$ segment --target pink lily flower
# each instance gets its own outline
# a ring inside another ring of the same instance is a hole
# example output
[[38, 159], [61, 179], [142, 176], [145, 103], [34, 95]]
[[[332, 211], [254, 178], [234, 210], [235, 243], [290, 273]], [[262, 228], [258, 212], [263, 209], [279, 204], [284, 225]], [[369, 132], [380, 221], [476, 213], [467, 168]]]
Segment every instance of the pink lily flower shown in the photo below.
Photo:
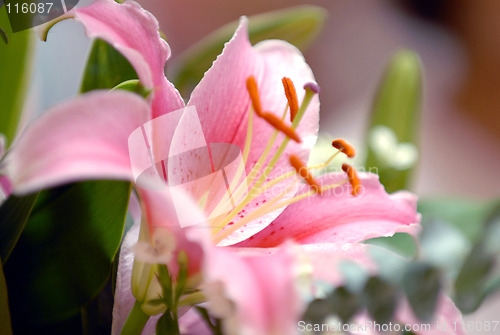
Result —
[[[17, 142], [11, 154], [7, 156], [7, 170], [13, 184], [14, 192], [20, 194], [68, 182], [86, 179], [109, 178], [132, 180], [127, 136], [150, 119], [184, 107], [182, 98], [164, 76], [163, 66], [170, 53], [166, 42], [159, 37], [157, 20], [135, 3], [118, 4], [110, 0], [99, 0], [91, 5], [74, 11], [75, 19], [82, 22], [89, 36], [102, 38], [110, 43], [130, 61], [145, 86], [153, 88], [153, 96], [149, 104], [127, 92], [91, 93], [56, 107], [39, 118]], [[286, 75], [298, 88], [314, 82], [313, 74], [297, 49], [282, 41], [266, 41], [253, 48], [248, 40], [246, 19], [243, 19], [234, 36], [194, 91], [187, 105], [197, 107], [199, 120], [207, 143], [232, 143], [243, 149], [247, 143], [250, 147], [245, 163], [247, 175], [262, 156], [266, 165], [285, 138], [280, 132], [267, 155], [262, 155], [276, 130], [262, 118], [254, 119], [251, 134], [247, 142], [247, 125], [251, 114], [251, 101], [245, 84], [250, 76], [256, 77], [262, 108], [273, 111], [284, 111], [288, 102], [283, 91], [281, 80]], [[366, 192], [366, 201], [348, 196], [348, 184], [338, 187], [341, 197], [333, 195], [339, 207], [347, 209], [331, 212], [326, 210], [328, 197], [312, 197], [313, 206], [306, 206], [307, 202], [298, 202], [289, 207], [290, 215], [304, 222], [305, 216], [332, 230], [331, 221], [340, 226], [338, 218], [349, 212], [349, 203], [372, 209], [377, 213], [376, 218], [366, 210], [357, 214], [351, 212], [352, 221], [362, 222], [378, 218], [373, 236], [390, 235], [399, 230], [415, 229], [419, 217], [415, 212], [415, 198], [408, 194], [387, 196], [374, 175], [360, 175]], [[305, 112], [296, 130], [301, 139], [301, 143], [290, 142], [278, 158], [273, 170], [288, 171], [291, 167], [287, 156], [292, 153], [305, 160], [317, 136], [319, 113], [318, 96], [309, 90], [307, 103], [298, 99]], [[229, 236], [231, 244], [245, 240], [267, 226], [280, 215], [286, 206], [282, 207], [253, 220]], [[250, 202], [234, 217], [235, 221], [258, 207], [272, 192], [266, 192]], [[346, 179], [342, 173], [319, 178], [320, 184], [328, 186]], [[300, 194], [310, 187], [294, 185], [289, 193]], [[286, 179], [274, 186], [279, 190], [280, 184], [291, 185]], [[326, 229], [311, 230], [310, 236]], [[314, 211], [315, 206], [323, 206], [323, 210]], [[171, 142], [173, 133], [164, 137]], [[357, 237], [369, 237], [368, 232]], [[264, 182], [273, 181], [269, 175]]]
[[[408, 193], [387, 194], [374, 175], [361, 174], [359, 179], [364, 191], [358, 198], [352, 196], [348, 178], [343, 174], [329, 174], [315, 180], [320, 188], [311, 193], [311, 184], [289, 183], [295, 174], [288, 175], [290, 154], [305, 162], [318, 132], [319, 102], [312, 72], [297, 49], [282, 41], [268, 41], [253, 47], [248, 40], [246, 19], [242, 20], [234, 36], [194, 91], [187, 105], [196, 107], [206, 143], [232, 143], [243, 151], [246, 173], [251, 175], [256, 163], [273, 164], [274, 171], [287, 171], [276, 176], [268, 174], [250, 184], [249, 195], [260, 190], [255, 184], [269, 186], [268, 191], [241, 202], [219, 224], [220, 230], [213, 235], [213, 244], [263, 248], [278, 247], [288, 239], [302, 244], [344, 242], [358, 242], [370, 237], [389, 236], [397, 232], [416, 232], [420, 218], [416, 212], [416, 197]], [[170, 53], [167, 44], [159, 37], [157, 21], [135, 3], [118, 4], [110, 0], [98, 0], [90, 6], [75, 10], [74, 17], [83, 24], [89, 36], [102, 38], [110, 43], [126, 57], [135, 68], [142, 83], [153, 90], [152, 97], [147, 102], [127, 92], [89, 93], [59, 106], [44, 115], [21, 137], [8, 157], [8, 170], [14, 186], [14, 192], [27, 193], [42, 188], [84, 179], [111, 178], [133, 180], [127, 137], [136, 129], [151, 120], [184, 107], [183, 99], [164, 76], [163, 67]], [[260, 292], [260, 302], [239, 305], [237, 321], [243, 327], [256, 324], [249, 332], [253, 334], [271, 333], [297, 319], [300, 312], [293, 301], [285, 307], [292, 308], [282, 315], [274, 309], [284, 295], [268, 296], [275, 286], [266, 286], [261, 279], [270, 266], [289, 268], [290, 259], [279, 252], [271, 257], [235, 256], [234, 247], [222, 251], [215, 247], [207, 247], [206, 237], [187, 237], [187, 232], [178, 232], [174, 233], [177, 246], [172, 252], [185, 251], [194, 243], [202, 244], [204, 253], [188, 255], [192, 277], [207, 264], [218, 262], [214, 269], [220, 269], [220, 260], [225, 259], [255, 278], [252, 292]], [[288, 77], [295, 86], [307, 88], [304, 98], [296, 99], [300, 116], [296, 125], [276, 122], [264, 117], [255, 101], [258, 96], [262, 107], [276, 115], [293, 104], [294, 99], [284, 95], [281, 80]], [[173, 228], [168, 216], [159, 215], [165, 208], [160, 196], [157, 200], [154, 192], [140, 190], [146, 229], [150, 241], [158, 227]], [[242, 290], [231, 286], [232, 275], [204, 271], [208, 277], [222, 280], [232, 299], [243, 303], [236, 294]], [[163, 147], [164, 153], [172, 149], [173, 129], [161, 135], [164, 142], [152, 142], [153, 152]], [[132, 262], [122, 261], [134, 257], [124, 249], [121, 256], [120, 273], [132, 273]], [[292, 276], [288, 273], [274, 283], [289, 291]], [[118, 283], [117, 301], [132, 296], [128, 288]], [[291, 128], [298, 135], [299, 143], [292, 142], [280, 149], [281, 143], [288, 142]], [[256, 79], [257, 95], [246, 87], [247, 81], [252, 76]], [[268, 310], [271, 305], [271, 313], [250, 313], [251, 308]], [[252, 120], [252, 108], [259, 116]], [[115, 310], [119, 309], [122, 302], [117, 302]], [[174, 129], [180, 118], [175, 118]], [[276, 136], [274, 143], [268, 140]]]

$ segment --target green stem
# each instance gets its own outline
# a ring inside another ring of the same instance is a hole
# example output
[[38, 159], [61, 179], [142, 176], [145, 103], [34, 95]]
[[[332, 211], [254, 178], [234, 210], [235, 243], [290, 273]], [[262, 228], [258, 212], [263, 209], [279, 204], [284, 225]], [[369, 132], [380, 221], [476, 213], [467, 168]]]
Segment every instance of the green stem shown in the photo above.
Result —
[[150, 316], [144, 313], [141, 308], [141, 304], [137, 301], [136, 301], [130, 313], [129, 314], [120, 334], [123, 335], [140, 335], [150, 317]]

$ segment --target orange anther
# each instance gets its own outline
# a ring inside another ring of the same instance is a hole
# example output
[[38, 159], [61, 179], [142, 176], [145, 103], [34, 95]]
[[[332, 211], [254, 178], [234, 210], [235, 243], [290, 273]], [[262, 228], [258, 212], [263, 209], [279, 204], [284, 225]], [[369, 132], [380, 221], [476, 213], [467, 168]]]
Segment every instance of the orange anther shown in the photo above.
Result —
[[362, 188], [362, 187], [361, 183], [357, 175], [356, 169], [349, 165], [344, 163], [342, 166], [342, 170], [346, 173], [349, 179], [349, 181], [352, 187], [352, 195], [357, 196], [361, 192]]
[[272, 113], [268, 112], [263, 112], [261, 116], [264, 120], [265, 120], [276, 129], [280, 131], [286, 135], [288, 137], [298, 143], [302, 142], [299, 136], [295, 130], [284, 123], [282, 120]]
[[316, 193], [321, 194], [321, 189], [319, 185], [309, 172], [307, 168], [297, 156], [293, 155], [291, 155], [289, 159], [290, 163], [295, 170], [311, 187]]
[[295, 87], [291, 79], [287, 77], [283, 77], [282, 80], [286, 97], [287, 98], [290, 110], [290, 121], [293, 122], [298, 111], [299, 107], [297, 95]]
[[337, 139], [332, 142], [332, 146], [342, 152], [347, 155], [347, 157], [351, 158], [355, 156], [355, 151], [354, 147], [342, 139]]
[[247, 88], [250, 98], [251, 99], [253, 108], [257, 115], [260, 116], [262, 115], [262, 109], [260, 100], [258, 92], [257, 84], [254, 76], [249, 76], [247, 79]]

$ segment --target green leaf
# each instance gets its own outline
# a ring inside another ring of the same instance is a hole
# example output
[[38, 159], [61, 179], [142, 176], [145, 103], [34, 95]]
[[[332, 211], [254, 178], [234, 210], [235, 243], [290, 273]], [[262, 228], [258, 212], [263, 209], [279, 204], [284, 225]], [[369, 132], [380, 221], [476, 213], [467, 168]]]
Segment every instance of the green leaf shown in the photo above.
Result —
[[159, 265], [158, 266], [158, 272], [157, 274], [159, 282], [162, 288], [163, 299], [164, 299], [167, 304], [168, 308], [172, 308], [173, 304], [173, 300], [172, 279], [168, 269], [166, 265], [162, 264], [161, 264]]
[[440, 275], [439, 270], [429, 264], [421, 263], [411, 263], [405, 273], [402, 284], [411, 307], [418, 318], [423, 321], [429, 321], [433, 318], [439, 291], [440, 291]]
[[320, 324], [325, 320], [328, 315], [332, 314], [330, 302], [324, 299], [316, 299], [309, 303], [307, 310], [302, 318], [306, 321], [315, 324]]
[[185, 252], [181, 251], [178, 255], [178, 259], [177, 263], [179, 267], [175, 289], [175, 306], [172, 307], [177, 309], [177, 305], [180, 299], [184, 292], [187, 283], [188, 269], [188, 258]]
[[114, 87], [113, 90], [125, 90], [131, 92], [136, 93], [144, 98], [148, 98], [147, 97], [151, 92], [151, 90], [144, 87], [138, 79], [131, 79], [133, 80], [128, 80], [121, 83]]
[[4, 30], [0, 28], [0, 35], [4, 42], [4, 43], [8, 44], [8, 36], [6, 32]]
[[455, 287], [456, 297], [455, 301], [458, 307], [465, 313], [470, 313], [476, 310], [480, 305], [484, 299], [483, 288], [487, 282], [487, 278], [491, 273], [494, 267], [495, 263], [494, 257], [485, 250], [483, 246], [480, 243], [471, 253], [464, 263], [455, 283]]
[[165, 313], [158, 319], [156, 327], [156, 334], [159, 335], [179, 335], [180, 333], [178, 324], [173, 318], [170, 312], [171, 311], [168, 311]]
[[22, 232], [38, 196], [38, 193], [20, 197], [12, 195], [4, 202], [0, 208], [0, 257], [4, 263], [7, 261]]
[[418, 210], [422, 215], [422, 221], [424, 224], [432, 220], [439, 219], [451, 224], [458, 229], [473, 243], [478, 241], [482, 235], [483, 225], [498, 201], [481, 201], [469, 199], [457, 198], [429, 198], [419, 200], [418, 206]]
[[365, 241], [365, 243], [375, 245], [386, 248], [406, 257], [411, 257], [415, 256], [416, 252], [416, 246], [415, 241], [409, 234], [403, 233], [397, 233], [390, 237], [385, 237], [373, 238]]
[[[415, 164], [411, 165], [406, 168], [396, 166], [404, 158], [395, 156], [397, 149], [404, 149], [399, 145], [406, 142], [408, 147], [416, 149], [418, 126], [418, 117], [420, 109], [422, 84], [420, 61], [416, 54], [408, 50], [401, 50], [395, 54], [390, 62], [378, 89], [372, 108], [372, 118], [367, 141], [368, 153], [366, 164], [368, 168], [378, 167], [380, 179], [388, 192], [392, 192], [408, 188], [411, 178], [411, 173]], [[371, 138], [376, 127], [384, 126], [394, 133], [399, 144], [398, 148], [392, 148], [387, 152]]]
[[120, 334], [123, 335], [140, 335], [150, 317], [150, 316], [144, 313], [141, 308], [141, 302], [135, 301], [132, 309], [129, 314]]
[[[89, 181], [68, 185], [41, 192], [30, 217], [16, 246], [4, 268], [9, 290], [12, 318], [14, 330], [27, 331], [66, 319], [79, 313], [81, 307], [95, 297], [107, 281], [113, 260], [118, 250], [122, 235], [131, 187], [130, 182], [116, 181]], [[25, 322], [28, 315], [30, 322]]]
[[345, 287], [341, 286], [334, 290], [327, 298], [334, 314], [338, 315], [342, 321], [342, 322], [347, 323], [361, 307], [361, 297], [354, 293], [350, 291]]
[[85, 69], [80, 92], [83, 93], [96, 89], [110, 89], [125, 81], [138, 78], [137, 74], [126, 58], [122, 55], [108, 43], [97, 38], [93, 43]]
[[[249, 36], [252, 44], [268, 39], [280, 39], [285, 40], [303, 50], [314, 40], [322, 28], [327, 14], [323, 8], [309, 5], [304, 5], [253, 16], [249, 17]], [[199, 82], [212, 63], [221, 52], [225, 43], [230, 40], [239, 23], [235, 21], [218, 29], [207, 36], [182, 54], [174, 67], [178, 70], [170, 77], [181, 94], [187, 96], [192, 88]]]
[[1, 103], [0, 122], [0, 132], [6, 136], [8, 144], [11, 143], [15, 135], [22, 112], [29, 77], [31, 68], [33, 51], [33, 39], [32, 31], [25, 31], [14, 33], [11, 32], [6, 9], [0, 7], [0, 27], [2, 38], [0, 42], [0, 99]]
[[[7, 335], [11, 335], [12, 333], [11, 322], [9, 308], [7, 292], [7, 287], [3, 271], [3, 268], [0, 264], [0, 334]], [[0, 260], [1, 262], [1, 257]]]
[[496, 205], [490, 213], [482, 226], [484, 227], [483, 236], [477, 243], [465, 261], [455, 283], [456, 301], [458, 307], [463, 311], [467, 313], [475, 311], [481, 304], [487, 296], [498, 289], [500, 284], [500, 272], [494, 267], [500, 261], [500, 247], [498, 242], [500, 239], [500, 205]]
[[399, 293], [397, 286], [389, 283], [376, 276], [372, 276], [367, 282], [364, 291], [364, 301], [368, 311], [375, 321], [381, 324], [387, 324], [390, 322], [395, 311]]

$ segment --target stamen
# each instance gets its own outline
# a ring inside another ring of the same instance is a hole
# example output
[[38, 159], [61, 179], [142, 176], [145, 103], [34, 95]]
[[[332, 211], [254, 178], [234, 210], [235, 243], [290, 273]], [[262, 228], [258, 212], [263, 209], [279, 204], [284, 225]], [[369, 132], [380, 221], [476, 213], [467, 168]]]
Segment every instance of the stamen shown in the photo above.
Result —
[[349, 165], [344, 163], [342, 166], [342, 170], [347, 174], [348, 178], [353, 190], [352, 191], [352, 195], [357, 196], [361, 191], [361, 183], [357, 175], [356, 171], [353, 167]]
[[305, 90], [309, 90], [316, 94], [319, 94], [321, 90], [320, 91], [320, 87], [317, 83], [311, 82], [309, 82], [305, 84], [304, 87]]
[[[214, 244], [217, 244], [233, 233], [237, 230], [244, 226], [248, 223], [258, 218], [268, 214], [278, 209], [292, 204], [300, 201], [316, 194], [315, 190], [311, 190], [311, 191], [303, 193], [294, 197], [290, 199], [286, 200], [274, 205], [275, 199], [273, 200], [260, 207], [259, 207], [248, 215], [244, 217], [236, 223], [230, 226], [219, 234], [220, 235], [215, 236], [213, 240]], [[338, 183], [325, 186], [321, 188], [321, 193], [331, 189], [334, 189], [343, 185], [348, 181], [346, 180]], [[287, 193], [287, 191], [285, 191], [276, 198], [282, 199], [282, 194]]]
[[[309, 83], [304, 86], [306, 92], [301, 105], [297, 114], [292, 124], [291, 128], [296, 129], [298, 126], [309, 105], [313, 98], [316, 94], [314, 90], [310, 89], [310, 86], [316, 86], [319, 92], [319, 86], [313, 83]], [[254, 187], [258, 188], [264, 181], [271, 172], [286, 148], [289, 142], [289, 138], [287, 136], [283, 141], [271, 159], [268, 165], [265, 169], [263, 174], [259, 178], [256, 183]]]
[[354, 147], [342, 139], [337, 139], [332, 142], [332, 146], [347, 155], [347, 157], [351, 158], [354, 157], [356, 152], [355, 151]]
[[298, 143], [301, 143], [301, 140], [299, 136], [294, 129], [286, 125], [282, 120], [272, 113], [269, 112], [265, 112], [260, 116], [276, 129], [283, 133], [288, 137]]
[[319, 185], [309, 172], [307, 168], [297, 156], [293, 155], [288, 159], [290, 159], [290, 163], [294, 168], [297, 173], [307, 182], [316, 193], [321, 194], [321, 189]]
[[257, 115], [261, 116], [262, 114], [262, 109], [260, 100], [258, 92], [257, 84], [254, 76], [249, 76], [247, 79], [247, 88], [249, 95], [251, 99], [253, 108]]
[[221, 231], [227, 224], [223, 224], [218, 230], [219, 234], [215, 236], [213, 241], [215, 245], [237, 230], [245, 225], [249, 222], [261, 217], [263, 212], [265, 212], [285, 196], [294, 188], [296, 184], [292, 183], [282, 192], [276, 197], [272, 199], [264, 205], [259, 207], [254, 211], [250, 213], [234, 224], [230, 226], [228, 226], [225, 230]]
[[286, 97], [287, 98], [290, 110], [290, 121], [293, 122], [297, 113], [299, 108], [297, 95], [295, 87], [293, 83], [290, 78], [284, 77], [282, 80]]
[[[239, 185], [236, 192], [240, 192], [244, 187], [252, 185], [257, 177], [258, 177], [262, 167], [264, 166], [264, 162], [267, 158], [270, 152], [279, 133], [279, 131], [275, 130], [269, 139], [266, 147], [257, 162], [249, 173], [247, 177], [246, 182]], [[240, 202], [219, 224], [215, 225], [212, 233], [214, 235], [221, 231], [224, 226], [228, 224], [233, 218], [239, 212], [250, 203], [250, 201], [260, 194], [260, 190], [259, 186], [254, 185], [248, 192], [247, 197]], [[285, 109], [281, 120], [285, 120], [284, 119], [286, 115], [287, 109]], [[287, 136], [284, 140], [290, 140]]]
[[[256, 164], [252, 169], [247, 177], [247, 185], [252, 185], [246, 197], [223, 219], [214, 227], [213, 234], [219, 233], [216, 238], [220, 241], [238, 228], [240, 223], [243, 219], [236, 224], [232, 225], [222, 232], [221, 231], [234, 217], [254, 199], [261, 193], [261, 186], [266, 179], [273, 170], [280, 157], [281, 157], [291, 138], [292, 137], [285, 137], [260, 176], [259, 173], [264, 165], [264, 161], [268, 158], [273, 144], [279, 132], [275, 131], [269, 140], [267, 146]], [[294, 130], [297, 128], [301, 120], [313, 98], [319, 91], [319, 86], [314, 83], [309, 83], [304, 86], [305, 92], [304, 97], [290, 128]], [[257, 114], [262, 117], [262, 111], [260, 103], [258, 99], [257, 86], [253, 77], [247, 78], [247, 88], [253, 103], [256, 102], [254, 108]], [[280, 121], [282, 124], [286, 113], [286, 109], [283, 117]], [[257, 181], [254, 184], [254, 180], [258, 177]], [[260, 111], [261, 115], [257, 112]]]

